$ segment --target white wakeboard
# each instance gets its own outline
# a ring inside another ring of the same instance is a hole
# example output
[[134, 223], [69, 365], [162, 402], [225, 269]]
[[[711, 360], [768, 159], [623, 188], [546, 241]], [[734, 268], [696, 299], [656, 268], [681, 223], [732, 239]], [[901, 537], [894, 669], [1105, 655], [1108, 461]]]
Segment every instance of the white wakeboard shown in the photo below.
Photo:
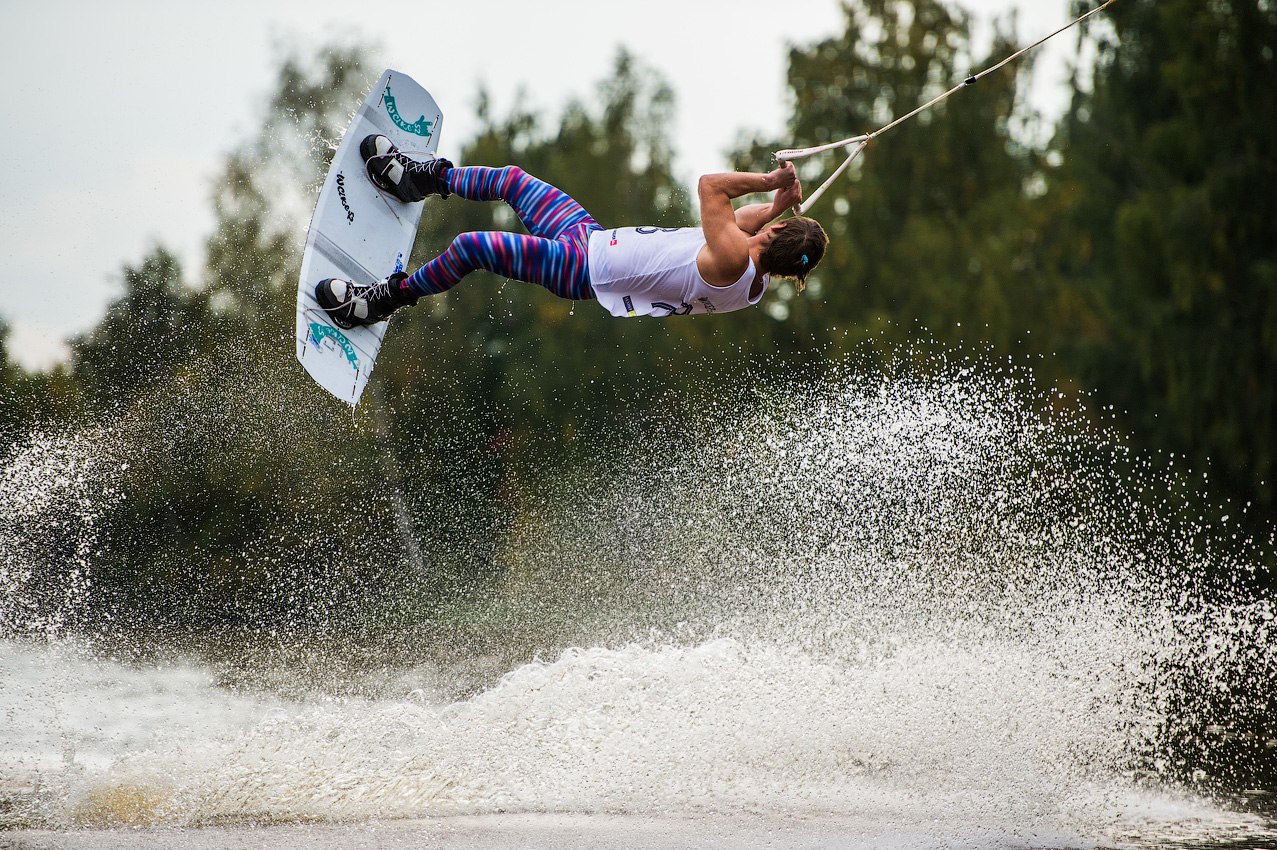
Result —
[[355, 406], [368, 382], [387, 328], [386, 322], [346, 330], [335, 325], [315, 300], [315, 285], [322, 280], [336, 277], [366, 285], [406, 268], [424, 204], [406, 204], [377, 189], [368, 179], [358, 145], [368, 134], [383, 133], [408, 155], [435, 154], [442, 125], [442, 113], [431, 95], [407, 75], [387, 69], [361, 105], [346, 130], [319, 195], [306, 240], [298, 288], [296, 320], [297, 358], [315, 381], [339, 399]]

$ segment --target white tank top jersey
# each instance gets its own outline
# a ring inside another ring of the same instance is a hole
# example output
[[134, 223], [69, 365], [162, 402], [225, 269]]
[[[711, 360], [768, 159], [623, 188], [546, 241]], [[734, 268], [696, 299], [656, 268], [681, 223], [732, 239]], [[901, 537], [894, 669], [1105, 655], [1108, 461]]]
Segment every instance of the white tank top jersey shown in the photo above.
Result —
[[752, 259], [741, 277], [731, 285], [717, 286], [707, 283], [699, 273], [696, 262], [700, 249], [707, 243], [700, 227], [679, 228], [631, 227], [599, 230], [591, 233], [588, 248], [588, 267], [591, 285], [601, 306], [617, 317], [685, 315], [736, 311], [757, 304], [769, 286], [769, 276], [764, 275], [762, 290], [751, 300], [749, 293], [756, 274]]

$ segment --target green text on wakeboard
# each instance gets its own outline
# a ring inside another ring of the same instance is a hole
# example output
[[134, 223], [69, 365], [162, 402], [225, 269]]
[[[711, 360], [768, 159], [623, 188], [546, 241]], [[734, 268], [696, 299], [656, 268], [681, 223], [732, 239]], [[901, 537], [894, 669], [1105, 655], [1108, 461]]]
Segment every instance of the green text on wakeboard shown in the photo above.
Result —
[[421, 115], [415, 122], [409, 123], [404, 120], [397, 109], [395, 98], [387, 85], [384, 95], [387, 113], [392, 120], [400, 129], [428, 139], [431, 135], [432, 122], [426, 121], [425, 116]]

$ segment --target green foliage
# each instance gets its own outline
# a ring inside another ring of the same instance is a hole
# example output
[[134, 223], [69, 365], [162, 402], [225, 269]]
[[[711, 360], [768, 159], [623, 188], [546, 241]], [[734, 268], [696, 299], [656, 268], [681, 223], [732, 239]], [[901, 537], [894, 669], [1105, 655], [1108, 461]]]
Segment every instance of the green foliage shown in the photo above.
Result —
[[[1020, 279], [1035, 232], [1025, 214], [1025, 187], [1035, 163], [1032, 155], [1008, 133], [1019, 108], [1015, 72], [997, 73], [883, 136], [812, 211], [830, 233], [831, 247], [807, 294], [788, 301], [787, 347], [808, 348], [814, 340], [840, 353], [874, 338], [900, 342], [917, 334], [919, 325], [939, 341], [950, 343], [987, 339], [1008, 350], [1023, 329], [1014, 318], [1033, 311], [1036, 291]], [[974, 55], [968, 17], [935, 0], [907, 4], [871, 0], [845, 6], [845, 32], [811, 45], [790, 50], [789, 83], [796, 101], [788, 138], [816, 145], [877, 128], [922, 104], [1014, 48], [1002, 35], [995, 40], [987, 57]], [[840, 164], [846, 152], [835, 151], [799, 163], [809, 192]], [[766, 152], [790, 145], [776, 139], [758, 143], [736, 157], [737, 168], [766, 168]]]
[[[368, 77], [357, 50], [326, 54], [313, 70], [286, 60], [261, 134], [230, 154], [214, 192], [215, 228], [208, 241], [207, 263], [196, 286], [185, 285], [176, 258], [162, 247], [123, 273], [124, 291], [95, 330], [73, 342], [69, 374], [80, 411], [63, 422], [88, 426], [81, 436], [118, 474], [116, 488], [123, 498], [106, 506], [94, 560], [94, 592], [111, 601], [97, 610], [126, 612], [140, 621], [207, 627], [220, 622], [252, 622], [287, 612], [293, 621], [322, 620], [347, 601], [369, 597], [368, 582], [383, 579], [403, 566], [399, 540], [360, 526], [362, 516], [351, 504], [382, 511], [388, 502], [374, 439], [352, 429], [348, 410], [318, 403], [293, 357], [291, 330], [299, 247], [296, 237], [331, 153], [328, 141], [340, 136], [351, 103], [363, 97]], [[286, 580], [266, 580], [282, 572]]]
[[8, 351], [8, 341], [11, 329], [8, 323], [0, 318], [0, 438], [7, 437], [15, 432], [21, 420], [18, 403], [14, 390], [20, 378], [20, 369], [10, 359]]
[[1064, 157], [1047, 197], [1060, 224], [1047, 248], [1053, 269], [1085, 295], [1091, 319], [1073, 358], [1080, 379], [1129, 411], [1128, 420], [1142, 445], [1187, 454], [1195, 469], [1213, 468], [1215, 486], [1238, 502], [1254, 502], [1270, 529], [1275, 507], [1271, 484], [1277, 469], [1277, 407], [1273, 377], [1277, 366], [1277, 160], [1270, 141], [1277, 136], [1277, 9], [1253, 0], [1132, 0], [1115, 7], [1112, 33], [1100, 35], [1093, 91], [1078, 91], [1056, 144]]
[[[211, 197], [216, 219], [204, 266], [188, 286], [173, 254], [160, 247], [123, 271], [123, 292], [94, 330], [73, 342], [71, 364], [43, 375], [27, 375], [0, 356], [0, 433], [7, 442], [36, 423], [110, 424], [96, 435], [101, 455], [122, 470], [95, 558], [95, 592], [119, 602], [110, 608], [192, 625], [358, 619], [365, 606], [429, 611], [499, 579], [500, 553], [524, 522], [522, 495], [578, 441], [597, 445], [671, 405], [690, 412], [712, 401], [721, 375], [788, 369], [811, 375], [854, 349], [924, 340], [1016, 357], [1041, 354], [1040, 378], [1097, 391], [1097, 399], [1126, 410], [1138, 443], [1189, 454], [1199, 469], [1213, 458], [1227, 495], [1257, 503], [1256, 523], [1273, 523], [1273, 364], [1277, 356], [1277, 172], [1270, 140], [1277, 136], [1276, 23], [1270, 5], [1238, 0], [1125, 0], [1098, 36], [1093, 90], [1076, 89], [1072, 108], [1048, 150], [1035, 147], [1012, 130], [1035, 119], [1021, 101], [1025, 62], [992, 75], [880, 139], [813, 211], [833, 238], [826, 259], [801, 297], [782, 282], [759, 309], [722, 317], [618, 322], [591, 303], [566, 303], [537, 287], [477, 273], [454, 290], [397, 315], [364, 404], [356, 415], [316, 390], [295, 363], [290, 332], [303, 226], [350, 111], [377, 75], [360, 48], [324, 51], [313, 62], [285, 59], [259, 132], [230, 154]], [[623, 52], [594, 95], [551, 115], [522, 99], [500, 117], [480, 94], [480, 132], [447, 155], [460, 164], [521, 167], [571, 193], [604, 226], [695, 223], [689, 189], [676, 177], [670, 137], [674, 98], [668, 83]], [[785, 134], [745, 141], [732, 160], [738, 168], [768, 169], [771, 151], [875, 129], [1016, 49], [1004, 32], [978, 53], [966, 15], [937, 0], [846, 3], [844, 31], [789, 52], [793, 113]], [[434, 257], [461, 231], [520, 228], [506, 206], [452, 200], [428, 202], [412, 261]], [[842, 160], [834, 153], [801, 164], [809, 192]]]
[[94, 410], [124, 406], [169, 378], [175, 369], [198, 345], [201, 307], [193, 293], [183, 286], [177, 258], [163, 248], [157, 248], [138, 266], [124, 268], [124, 294], [109, 307], [106, 316], [92, 332], [71, 342], [73, 377]]

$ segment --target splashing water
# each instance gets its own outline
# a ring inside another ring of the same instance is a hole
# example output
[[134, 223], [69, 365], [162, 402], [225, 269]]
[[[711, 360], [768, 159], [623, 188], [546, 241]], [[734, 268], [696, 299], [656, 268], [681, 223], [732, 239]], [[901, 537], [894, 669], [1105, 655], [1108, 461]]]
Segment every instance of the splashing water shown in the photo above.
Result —
[[61, 634], [70, 618], [84, 598], [90, 583], [91, 565], [101, 512], [120, 496], [105, 468], [120, 463], [101, 453], [102, 432], [92, 431], [75, 436], [34, 433], [15, 446], [3, 461], [4, 472], [0, 480], [0, 612], [0, 635], [25, 634], [54, 638]]
[[[7, 718], [42, 717], [8, 743], [4, 782], [23, 789], [19, 821], [53, 826], [123, 821], [184, 825], [537, 813], [617, 813], [650, 818], [759, 815], [820, 820], [841, 836], [918, 834], [921, 845], [1053, 846], [1265, 838], [1264, 823], [1176, 790], [1202, 744], [1198, 730], [1253, 716], [1273, 697], [1273, 607], [1242, 592], [1253, 562], [1216, 544], [1225, 531], [1178, 518], [1167, 482], [1072, 415], [1038, 413], [1045, 401], [1019, 376], [957, 366], [932, 377], [835, 374], [819, 384], [753, 390], [702, 411], [693, 430], [651, 423], [599, 439], [586, 463], [541, 480], [497, 555], [502, 580], [471, 614], [504, 646], [504, 676], [455, 701], [445, 652], [359, 698], [315, 694], [294, 700], [218, 687], [214, 674], [188, 665], [154, 669], [81, 658], [62, 645], [0, 644]], [[149, 722], [107, 734], [75, 706], [106, 705], [112, 717], [146, 716]], [[1160, 502], [1137, 495], [1156, 488], [1169, 493]], [[51, 749], [50, 714], [63, 750]]]

